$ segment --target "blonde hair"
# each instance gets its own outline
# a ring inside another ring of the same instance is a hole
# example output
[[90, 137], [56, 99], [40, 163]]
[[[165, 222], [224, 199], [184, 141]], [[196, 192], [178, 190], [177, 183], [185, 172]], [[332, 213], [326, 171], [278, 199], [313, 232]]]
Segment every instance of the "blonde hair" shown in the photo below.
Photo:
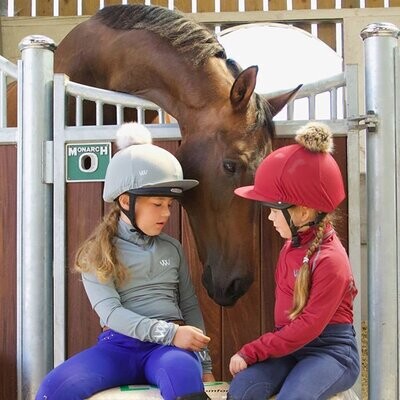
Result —
[[108, 214], [105, 215], [102, 221], [96, 228], [88, 239], [81, 245], [76, 254], [75, 261], [75, 270], [79, 272], [94, 272], [100, 282], [105, 283], [112, 281], [119, 287], [128, 278], [128, 271], [125, 265], [120, 262], [116, 254], [116, 249], [113, 242], [117, 232], [118, 226], [118, 222], [121, 212], [119, 207], [115, 202]]
[[300, 314], [306, 305], [308, 300], [311, 284], [311, 273], [312, 273], [309, 262], [311, 257], [319, 247], [323, 239], [325, 229], [327, 224], [331, 222], [331, 218], [327, 215], [319, 223], [316, 230], [316, 236], [309, 247], [303, 260], [303, 263], [300, 268], [296, 277], [292, 309], [289, 312], [289, 317], [292, 321]]

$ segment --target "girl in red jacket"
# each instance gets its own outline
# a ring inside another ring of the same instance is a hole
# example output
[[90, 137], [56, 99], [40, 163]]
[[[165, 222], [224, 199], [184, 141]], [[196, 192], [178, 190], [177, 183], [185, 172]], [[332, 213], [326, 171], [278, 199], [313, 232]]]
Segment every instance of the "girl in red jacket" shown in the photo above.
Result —
[[265, 158], [256, 171], [254, 185], [236, 189], [235, 193], [242, 197], [258, 201], [271, 208], [269, 218], [278, 232], [286, 241], [280, 253], [275, 274], [276, 285], [275, 300], [275, 329], [242, 347], [231, 359], [229, 367], [233, 377], [228, 398], [232, 400], [254, 400], [267, 399], [276, 393], [279, 400], [300, 400], [327, 399], [337, 393], [348, 389], [354, 384], [359, 374], [359, 358], [353, 325], [353, 301], [357, 291], [347, 254], [331, 224], [330, 215], [345, 197], [343, 181], [339, 168], [331, 154], [333, 147], [332, 136], [327, 126], [311, 122], [297, 133], [296, 144], [278, 149]]

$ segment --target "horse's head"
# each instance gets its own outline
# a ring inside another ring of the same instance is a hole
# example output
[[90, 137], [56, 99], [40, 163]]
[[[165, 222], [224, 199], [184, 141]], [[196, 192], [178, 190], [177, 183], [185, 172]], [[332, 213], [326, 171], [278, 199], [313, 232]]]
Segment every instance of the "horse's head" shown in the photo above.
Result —
[[229, 98], [219, 107], [210, 108], [200, 119], [201, 127], [196, 134], [185, 135], [177, 155], [182, 164], [185, 176], [200, 180], [200, 185], [185, 195], [183, 205], [187, 211], [197, 246], [199, 255], [204, 267], [202, 281], [210, 297], [217, 303], [224, 306], [233, 305], [249, 288], [253, 281], [254, 268], [259, 261], [259, 205], [234, 195], [235, 188], [253, 183], [255, 171], [259, 163], [271, 149], [271, 143], [274, 133], [273, 118], [297, 92], [298, 88], [278, 97], [267, 100], [254, 93], [257, 73], [257, 67], [251, 67], [243, 71], [237, 71], [237, 76], [231, 88]]

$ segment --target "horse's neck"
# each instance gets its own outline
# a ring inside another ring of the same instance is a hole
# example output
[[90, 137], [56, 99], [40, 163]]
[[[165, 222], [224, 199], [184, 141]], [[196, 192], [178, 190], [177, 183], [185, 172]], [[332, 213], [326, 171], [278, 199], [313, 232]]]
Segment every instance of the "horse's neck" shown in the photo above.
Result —
[[121, 31], [111, 29], [94, 20], [90, 20], [85, 23], [81, 24], [62, 41], [56, 53], [56, 70], [67, 73], [73, 81], [108, 89], [135, 94], [156, 103], [180, 122], [190, 116], [189, 110], [202, 110], [212, 107], [222, 99], [227, 99], [234, 79], [228, 71], [224, 60], [212, 57], [203, 66], [196, 68], [162, 39], [155, 35], [144, 30]]
[[111, 89], [136, 94], [157, 104], [180, 122], [188, 118], [195, 119], [195, 114], [197, 115], [208, 109], [213, 109], [223, 100], [228, 100], [233, 79], [222, 64], [226, 62], [212, 57], [203, 68], [195, 69], [180, 59], [175, 58], [159, 57], [154, 53], [152, 61], [148, 59], [146, 64], [139, 63], [133, 66], [134, 72], [130, 71], [130, 79], [126, 79], [123, 75], [118, 78], [116, 73], [112, 75]]

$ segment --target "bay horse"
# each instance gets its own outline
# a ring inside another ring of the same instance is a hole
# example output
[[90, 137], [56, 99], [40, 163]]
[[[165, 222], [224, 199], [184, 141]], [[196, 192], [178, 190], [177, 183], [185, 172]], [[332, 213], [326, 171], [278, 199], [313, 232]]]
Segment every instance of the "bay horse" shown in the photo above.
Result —
[[255, 204], [234, 195], [234, 188], [252, 183], [257, 165], [271, 149], [274, 132], [273, 118], [295, 95], [299, 87], [275, 98], [266, 99], [254, 92], [258, 68], [253, 66], [243, 70], [232, 60], [227, 59], [225, 51], [212, 32], [179, 12], [160, 7], [135, 4], [107, 6], [88, 20], [76, 26], [60, 43], [55, 53], [55, 72], [65, 73], [72, 81], [95, 87], [133, 94], [154, 102], [177, 120], [182, 134], [182, 140], [176, 155], [182, 165], [185, 177], [200, 180], [200, 185], [185, 196], [182, 204], [187, 212], [203, 268], [202, 281], [210, 297], [219, 305], [232, 306], [249, 288], [253, 280], [254, 267], [258, 261], [259, 208]]

